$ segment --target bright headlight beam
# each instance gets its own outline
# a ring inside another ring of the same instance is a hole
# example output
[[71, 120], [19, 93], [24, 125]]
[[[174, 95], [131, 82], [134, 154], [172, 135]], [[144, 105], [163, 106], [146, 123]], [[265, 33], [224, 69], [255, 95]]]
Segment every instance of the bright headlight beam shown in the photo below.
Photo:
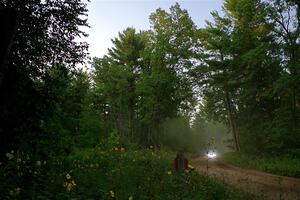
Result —
[[216, 157], [216, 153], [214, 152], [210, 152], [207, 154], [208, 158], [215, 158]]

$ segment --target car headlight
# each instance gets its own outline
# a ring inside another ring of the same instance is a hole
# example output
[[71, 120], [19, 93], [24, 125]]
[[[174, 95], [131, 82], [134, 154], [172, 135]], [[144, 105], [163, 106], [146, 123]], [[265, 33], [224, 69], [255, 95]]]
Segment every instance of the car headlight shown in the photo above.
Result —
[[215, 158], [216, 157], [216, 153], [211, 151], [207, 153], [208, 158]]

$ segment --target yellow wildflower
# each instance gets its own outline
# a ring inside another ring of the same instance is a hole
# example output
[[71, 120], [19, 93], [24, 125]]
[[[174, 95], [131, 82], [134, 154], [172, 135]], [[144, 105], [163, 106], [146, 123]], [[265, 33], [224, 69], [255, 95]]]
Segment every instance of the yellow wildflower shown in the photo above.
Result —
[[22, 189], [18, 187], [13, 190], [10, 190], [9, 194], [12, 196], [16, 196], [20, 194], [21, 190]]
[[125, 147], [124, 149], [122, 146], [121, 151], [125, 151]]
[[41, 166], [41, 161], [37, 161], [36, 164], [37, 166]]
[[191, 165], [189, 163], [188, 168], [188, 169], [192, 170], [196, 169]]
[[110, 193], [111, 197], [115, 197], [115, 194], [111, 189]]
[[17, 187], [19, 188], [15, 188], [15, 194], [18, 195], [20, 194], [21, 190], [21, 188]]
[[67, 182], [65, 182], [63, 186], [65, 187], [67, 191], [70, 191], [76, 187], [76, 185], [74, 181], [73, 181], [69, 183]]
[[67, 180], [71, 179], [71, 178], [70, 174], [66, 174], [66, 179], [69, 179]]
[[76, 184], [74, 180], [71, 181], [73, 182], [71, 182], [73, 186], [76, 186]]
[[67, 183], [66, 190], [70, 191], [71, 189], [72, 191], [72, 184], [71, 183]]
[[10, 153], [6, 153], [6, 157], [10, 160], [14, 158], [14, 155]]
[[170, 171], [168, 171], [167, 174], [170, 175], [173, 173]]
[[131, 195], [128, 200], [133, 200], [133, 197]]

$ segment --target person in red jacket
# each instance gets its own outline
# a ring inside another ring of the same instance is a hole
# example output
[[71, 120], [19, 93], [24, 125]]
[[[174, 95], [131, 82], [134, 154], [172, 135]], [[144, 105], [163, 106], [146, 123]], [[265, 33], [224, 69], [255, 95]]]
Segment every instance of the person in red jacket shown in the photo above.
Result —
[[178, 172], [183, 171], [188, 169], [188, 161], [183, 152], [181, 151], [179, 151], [176, 156], [176, 157], [173, 162], [173, 165], [176, 172]]

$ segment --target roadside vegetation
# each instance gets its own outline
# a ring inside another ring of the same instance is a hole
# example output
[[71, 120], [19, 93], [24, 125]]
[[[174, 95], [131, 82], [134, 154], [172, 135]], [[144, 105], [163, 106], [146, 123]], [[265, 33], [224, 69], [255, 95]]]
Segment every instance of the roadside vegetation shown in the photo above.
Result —
[[266, 172], [279, 175], [286, 176], [295, 177], [300, 178], [300, 160], [297, 158], [289, 156], [272, 157], [266, 156], [260, 156], [262, 157], [247, 154], [234, 152], [229, 152], [231, 153], [226, 153], [222, 155], [222, 159], [227, 163], [232, 164], [232, 165], [244, 168], [257, 170]]
[[239, 200], [254, 199], [252, 196], [223, 184], [216, 180], [204, 174], [200, 174], [195, 171], [187, 170], [179, 175], [172, 169], [172, 161], [175, 153], [164, 150], [158, 150], [151, 146], [148, 148], [140, 148], [136, 146], [122, 144], [116, 135], [112, 134], [105, 141], [103, 140], [95, 147], [75, 150], [68, 157], [54, 157], [47, 160], [36, 160], [29, 155], [21, 152], [9, 152], [6, 156], [8, 161], [5, 166], [0, 166], [0, 172], [4, 175], [0, 177], [1, 189], [1, 199], [59, 199], [63, 200], [74, 199], [95, 199], [109, 200], [113, 199], [126, 200], [132, 200], [136, 199], [143, 200], [152, 199], [163, 200], [184, 199], [189, 200], [198, 199], [200, 200], [225, 199]]

